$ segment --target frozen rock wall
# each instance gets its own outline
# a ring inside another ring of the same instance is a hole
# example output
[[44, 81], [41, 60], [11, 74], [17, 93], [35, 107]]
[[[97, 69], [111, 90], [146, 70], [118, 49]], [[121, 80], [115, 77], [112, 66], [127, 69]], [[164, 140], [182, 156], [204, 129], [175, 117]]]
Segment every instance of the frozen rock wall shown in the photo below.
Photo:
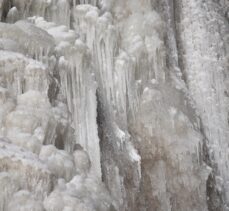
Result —
[[229, 122], [228, 118], [229, 104], [228, 56], [229, 48], [229, 4], [227, 0], [54, 0], [0, 0], [0, 191], [0, 211], [188, 211], [229, 211], [229, 205]]

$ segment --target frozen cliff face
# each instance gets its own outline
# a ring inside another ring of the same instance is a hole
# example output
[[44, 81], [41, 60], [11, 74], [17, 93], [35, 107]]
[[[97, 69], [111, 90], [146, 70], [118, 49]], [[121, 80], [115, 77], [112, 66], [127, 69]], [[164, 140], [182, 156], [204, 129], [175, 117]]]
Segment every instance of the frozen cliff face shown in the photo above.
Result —
[[229, 6], [228, 1], [203, 0], [58, 0], [0, 0], [0, 191], [0, 211], [130, 211], [229, 211], [229, 151], [228, 136], [229, 132], [228, 121], [229, 96], [228, 63]]

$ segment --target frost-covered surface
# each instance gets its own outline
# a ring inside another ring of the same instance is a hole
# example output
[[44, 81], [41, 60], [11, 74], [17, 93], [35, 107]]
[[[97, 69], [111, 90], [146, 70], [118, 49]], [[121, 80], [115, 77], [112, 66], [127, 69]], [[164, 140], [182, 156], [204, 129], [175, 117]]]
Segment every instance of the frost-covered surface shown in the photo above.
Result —
[[229, 106], [228, 60], [229, 8], [228, 1], [201, 0], [58, 0], [0, 0], [0, 167], [0, 211], [174, 211], [229, 211], [229, 205], [228, 110]]

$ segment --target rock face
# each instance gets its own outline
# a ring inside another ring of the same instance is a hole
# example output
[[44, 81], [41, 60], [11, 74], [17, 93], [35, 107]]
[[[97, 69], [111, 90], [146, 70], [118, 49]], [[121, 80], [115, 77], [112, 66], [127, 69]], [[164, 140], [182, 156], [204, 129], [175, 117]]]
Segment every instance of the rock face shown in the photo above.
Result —
[[0, 0], [0, 191], [0, 211], [198, 211], [229, 211], [229, 72], [229, 2], [225, 0], [58, 0]]

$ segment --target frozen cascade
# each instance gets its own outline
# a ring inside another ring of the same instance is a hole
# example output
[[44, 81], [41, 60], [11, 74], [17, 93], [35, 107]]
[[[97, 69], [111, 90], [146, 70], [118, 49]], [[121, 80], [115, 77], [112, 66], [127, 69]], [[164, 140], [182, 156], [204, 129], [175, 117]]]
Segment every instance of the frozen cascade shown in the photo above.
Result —
[[229, 211], [229, 149], [228, 144], [229, 132], [228, 123], [229, 93], [228, 72], [229, 4], [227, 0], [100, 0], [0, 0], [0, 190], [0, 211], [190, 211]]

